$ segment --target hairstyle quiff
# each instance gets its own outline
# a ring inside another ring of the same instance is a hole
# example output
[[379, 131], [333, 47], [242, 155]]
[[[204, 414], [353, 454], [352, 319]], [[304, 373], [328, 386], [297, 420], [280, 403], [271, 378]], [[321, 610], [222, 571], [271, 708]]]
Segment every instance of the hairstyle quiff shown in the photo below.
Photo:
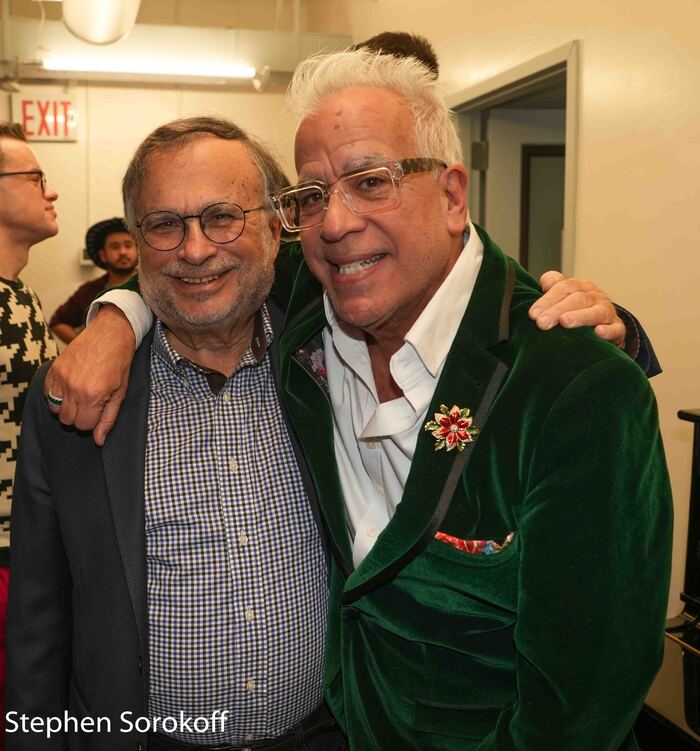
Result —
[[209, 137], [241, 142], [260, 171], [262, 178], [262, 200], [267, 203], [269, 194], [290, 184], [270, 149], [260, 141], [251, 136], [233, 122], [224, 118], [201, 116], [174, 120], [157, 128], [144, 139], [138, 147], [128, 166], [122, 181], [122, 192], [126, 222], [132, 234], [136, 231], [137, 219], [135, 215], [136, 202], [147, 176], [149, 158], [155, 154], [179, 149], [196, 140]]
[[[0, 121], [0, 140], [4, 138], [26, 142], [27, 142], [27, 138], [20, 124], [7, 121]], [[1, 145], [0, 146], [0, 166], [2, 166], [3, 161], [3, 157]]]
[[364, 48], [314, 56], [305, 60], [297, 66], [289, 88], [289, 101], [300, 120], [317, 112], [327, 97], [353, 87], [372, 87], [393, 91], [405, 100], [412, 114], [416, 146], [420, 156], [438, 159], [448, 163], [462, 162], [462, 150], [453, 115], [446, 103], [432, 71], [415, 57], [399, 57]]

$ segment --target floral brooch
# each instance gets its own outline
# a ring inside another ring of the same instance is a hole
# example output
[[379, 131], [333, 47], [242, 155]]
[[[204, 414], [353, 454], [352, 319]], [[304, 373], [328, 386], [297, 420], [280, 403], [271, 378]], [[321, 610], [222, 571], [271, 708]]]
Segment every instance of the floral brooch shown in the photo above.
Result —
[[303, 348], [298, 350], [298, 358], [301, 365], [312, 375], [314, 379], [327, 394], [328, 392], [328, 378], [325, 363], [325, 354], [322, 346], [321, 346], [312, 351]]
[[473, 442], [475, 437], [479, 432], [478, 428], [472, 427], [473, 419], [468, 408], [461, 408], [455, 404], [449, 411], [446, 405], [441, 404], [439, 413], [434, 413], [434, 420], [427, 421], [423, 428], [431, 434], [436, 440], [435, 451], [445, 448], [448, 452], [456, 448], [460, 452], [464, 450], [466, 444]]

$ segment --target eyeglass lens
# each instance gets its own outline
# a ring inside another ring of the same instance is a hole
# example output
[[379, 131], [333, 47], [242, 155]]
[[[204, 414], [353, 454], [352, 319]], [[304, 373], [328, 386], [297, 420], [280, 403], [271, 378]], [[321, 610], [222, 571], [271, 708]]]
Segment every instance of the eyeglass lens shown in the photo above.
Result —
[[299, 229], [320, 224], [331, 194], [336, 191], [353, 212], [357, 214], [364, 214], [398, 206], [398, 185], [390, 167], [378, 167], [340, 177], [332, 189], [321, 183], [313, 184], [288, 191], [280, 197], [280, 207], [289, 229]]
[[21, 171], [0, 173], [0, 177], [21, 176], [29, 176], [29, 179], [36, 184], [41, 186], [42, 193], [46, 193], [46, 177], [43, 171], [39, 170], [30, 170], [26, 171]]
[[236, 204], [228, 203], [222, 203], [207, 207], [201, 214], [183, 217], [173, 212], [165, 211], [154, 212], [145, 216], [141, 222], [139, 228], [144, 239], [153, 249], [164, 250], [171, 250], [179, 246], [184, 239], [187, 230], [185, 219], [197, 218], [204, 235], [213, 242], [225, 244], [232, 242], [240, 236], [245, 226], [245, 213], [241, 207]]

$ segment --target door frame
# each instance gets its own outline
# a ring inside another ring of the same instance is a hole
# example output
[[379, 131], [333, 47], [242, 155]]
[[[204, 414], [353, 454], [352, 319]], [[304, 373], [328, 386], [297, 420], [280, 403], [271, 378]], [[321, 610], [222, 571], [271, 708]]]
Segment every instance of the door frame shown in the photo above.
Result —
[[562, 73], [566, 74], [565, 167], [564, 224], [562, 235], [562, 273], [571, 277], [575, 270], [576, 224], [578, 171], [579, 77], [579, 43], [577, 39], [570, 42], [448, 96], [447, 101], [451, 108], [460, 113], [489, 108], [536, 90]]

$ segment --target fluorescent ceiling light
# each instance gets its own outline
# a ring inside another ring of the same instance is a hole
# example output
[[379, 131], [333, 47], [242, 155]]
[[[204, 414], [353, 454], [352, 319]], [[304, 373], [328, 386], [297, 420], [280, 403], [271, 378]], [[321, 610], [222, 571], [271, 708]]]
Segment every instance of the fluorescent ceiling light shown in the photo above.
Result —
[[256, 75], [255, 69], [249, 65], [223, 60], [192, 60], [153, 58], [133, 56], [115, 56], [103, 55], [91, 57], [83, 56], [74, 57], [50, 54], [45, 57], [42, 64], [45, 70], [70, 72], [151, 75], [222, 78], [251, 79]]

